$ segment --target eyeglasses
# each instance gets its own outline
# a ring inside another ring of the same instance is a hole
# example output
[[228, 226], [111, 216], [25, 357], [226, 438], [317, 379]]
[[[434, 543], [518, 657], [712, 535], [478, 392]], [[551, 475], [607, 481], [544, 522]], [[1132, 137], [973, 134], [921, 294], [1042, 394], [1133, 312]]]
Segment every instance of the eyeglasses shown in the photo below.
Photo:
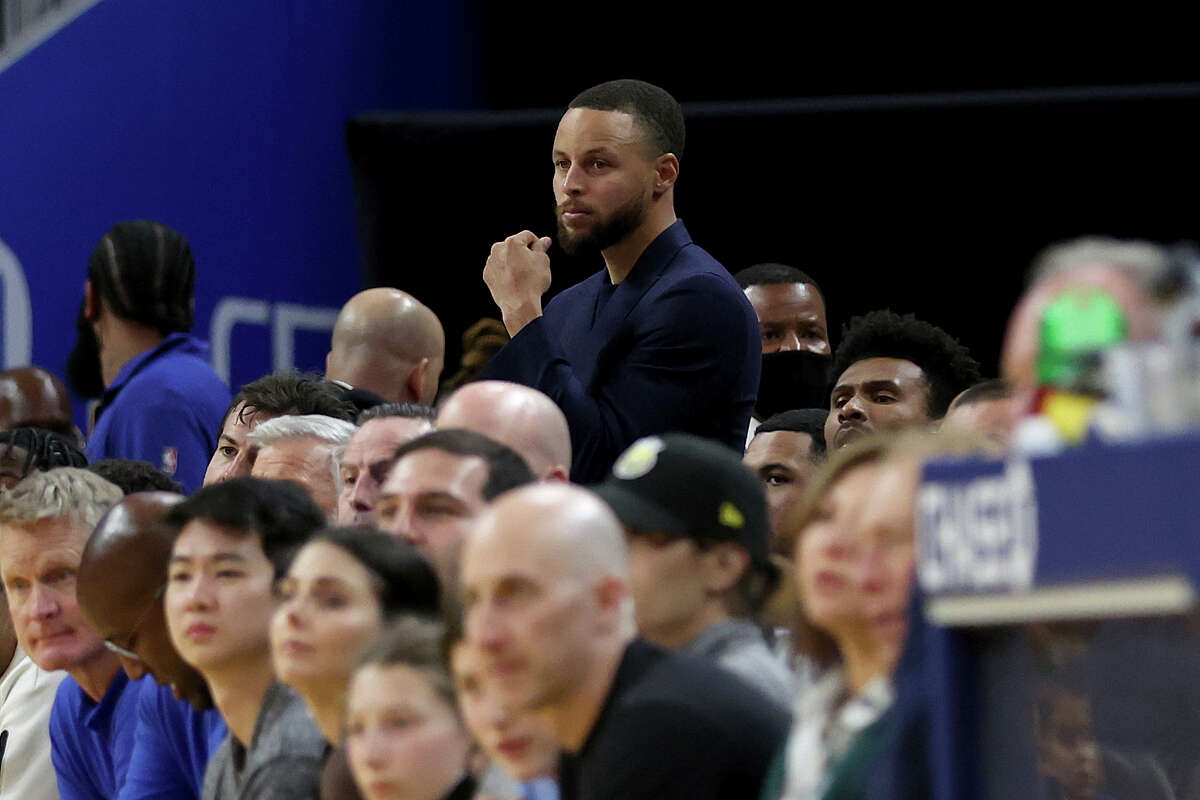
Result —
[[[133, 627], [129, 635], [131, 638], [135, 635], [145, 621], [151, 610], [164, 594], [166, 586], [165, 581], [156, 591], [151, 601], [146, 607]], [[110, 640], [106, 639], [102, 643], [111, 652], [122, 657], [133, 660], [140, 661], [140, 657], [131, 650], [116, 644]]]

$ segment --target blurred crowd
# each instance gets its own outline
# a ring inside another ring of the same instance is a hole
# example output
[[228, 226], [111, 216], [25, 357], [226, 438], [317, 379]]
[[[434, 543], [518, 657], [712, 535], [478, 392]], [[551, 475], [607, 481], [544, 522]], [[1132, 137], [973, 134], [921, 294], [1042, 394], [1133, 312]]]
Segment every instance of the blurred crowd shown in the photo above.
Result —
[[[1103, 352], [1163, 344], [1187, 280], [1171, 251], [1147, 242], [1087, 239], [1051, 246], [1037, 261], [1007, 330], [999, 376], [988, 376], [953, 334], [909, 314], [866, 309], [833, 335], [824, 292], [810, 272], [775, 262], [730, 272], [695, 243], [673, 209], [684, 149], [683, 113], [665, 90], [637, 81], [613, 81], [584, 91], [564, 112], [552, 148], [559, 246], [604, 257], [604, 269], [542, 305], [551, 278], [549, 240], [524, 230], [495, 245], [480, 265], [498, 314], [465, 332], [463, 364], [444, 369], [445, 335], [435, 311], [398, 288], [371, 288], [350, 298], [337, 317], [324, 374], [270, 373], [231, 392], [210, 367], [207, 345], [191, 335], [195, 266], [184, 234], [149, 219], [115, 224], [91, 253], [66, 382], [90, 403], [87, 435], [76, 426], [64, 381], [36, 365], [0, 372], [0, 666], [0, 798], [768, 798], [930, 797], [920, 757], [896, 768], [910, 731], [894, 677], [911, 637], [916, 505], [925, 462], [1051, 452], [1089, 435], [1122, 436], [1142, 423], [1104, 387]], [[1055, 731], [1087, 723], [1085, 701], [1064, 687], [1037, 696], [1048, 797], [1113, 798], [1099, 768], [1074, 768]]]

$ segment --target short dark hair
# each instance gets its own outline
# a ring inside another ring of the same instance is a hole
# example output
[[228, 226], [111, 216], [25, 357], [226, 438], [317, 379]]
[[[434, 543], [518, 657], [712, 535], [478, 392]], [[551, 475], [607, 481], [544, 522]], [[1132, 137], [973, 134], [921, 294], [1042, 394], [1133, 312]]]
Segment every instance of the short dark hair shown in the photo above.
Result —
[[73, 438], [46, 429], [34, 427], [21, 427], [0, 432], [0, 459], [10, 459], [13, 447], [23, 449], [26, 454], [21, 469], [24, 475], [35, 469], [44, 471], [58, 467], [86, 467], [88, 463], [86, 456], [74, 443]]
[[171, 508], [165, 517], [166, 522], [177, 530], [198, 519], [222, 526], [237, 534], [258, 536], [263, 552], [273, 565], [276, 579], [282, 576], [295, 551], [327, 522], [325, 515], [303, 488], [289, 481], [243, 477], [201, 488], [193, 496]]
[[743, 290], [753, 286], [787, 284], [795, 283], [812, 285], [823, 298], [824, 294], [815, 280], [806, 273], [794, 267], [777, 263], [761, 263], [741, 270], [733, 276]]
[[97, 244], [88, 260], [88, 279], [105, 304], [117, 317], [147, 325], [163, 335], [191, 330], [193, 323], [195, 268], [189, 243], [183, 234], [159, 222], [148, 220], [134, 220], [116, 223]]
[[678, 102], [664, 89], [643, 81], [632, 79], [620, 79], [599, 84], [579, 93], [569, 104], [567, 109], [586, 108], [604, 111], [618, 111], [631, 114], [643, 129], [657, 156], [666, 153], [673, 153], [681, 162], [685, 141], [685, 126], [682, 110]]
[[853, 364], [869, 358], [894, 358], [910, 361], [922, 370], [929, 392], [927, 411], [932, 419], [942, 418], [957, 393], [981, 380], [979, 364], [972, 358], [967, 348], [941, 328], [918, 319], [912, 314], [900, 315], [889, 310], [878, 310], [852, 319], [844, 329], [842, 341], [835, 354], [832, 373], [835, 381]]
[[400, 418], [423, 419], [433, 422], [436, 420], [437, 412], [433, 407], [418, 403], [404, 402], [388, 402], [363, 410], [356, 419], [356, 424], [360, 426], [370, 420], [386, 418]]
[[336, 527], [319, 530], [309, 539], [309, 543], [320, 541], [327, 542], [343, 550], [362, 565], [375, 579], [375, 588], [385, 622], [403, 615], [419, 615], [435, 621], [440, 613], [440, 590], [437, 575], [426, 559], [411, 545], [403, 540], [369, 527]]
[[434, 449], [461, 456], [482, 458], [488, 469], [488, 478], [480, 494], [489, 502], [507, 490], [535, 482], [535, 477], [524, 459], [509, 447], [474, 431], [463, 429], [444, 429], [425, 434], [402, 445], [396, 450], [392, 461], [393, 465], [407, 454], [426, 449]]
[[1013, 397], [1015, 390], [1012, 384], [1003, 378], [996, 378], [983, 381], [975, 384], [962, 391], [955, 399], [960, 406], [978, 402], [983, 402], [993, 400], [1007, 399]]
[[795, 409], [776, 414], [766, 419], [756, 428], [755, 434], [785, 431], [808, 434], [812, 440], [808, 456], [814, 463], [819, 462], [824, 455], [827, 447], [824, 435], [824, 427], [829, 412], [825, 409]]
[[179, 494], [185, 494], [183, 486], [167, 474], [146, 461], [116, 458], [101, 459], [88, 465], [87, 469], [121, 488], [123, 494], [127, 496], [133, 493], [147, 491], [163, 491]]
[[239, 418], [244, 418], [247, 414], [262, 413], [274, 416], [319, 414], [354, 423], [359, 410], [343, 396], [340, 388], [317, 373], [305, 373], [290, 371], [266, 375], [244, 386], [233, 399], [220, 424], [222, 431], [230, 414], [244, 403], [244, 407], [239, 413]]

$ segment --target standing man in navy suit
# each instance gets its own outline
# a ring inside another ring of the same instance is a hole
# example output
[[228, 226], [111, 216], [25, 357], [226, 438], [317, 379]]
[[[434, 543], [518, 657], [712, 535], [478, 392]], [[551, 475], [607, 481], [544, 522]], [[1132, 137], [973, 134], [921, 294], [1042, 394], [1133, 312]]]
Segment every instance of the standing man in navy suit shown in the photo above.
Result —
[[740, 454], [759, 382], [760, 350], [757, 317], [739, 287], [722, 265], [695, 244], [674, 211], [674, 191], [684, 144], [684, 120], [679, 104], [663, 89], [637, 80], [617, 80], [598, 85], [576, 96], [560, 121], [553, 145], [554, 186], [559, 244], [570, 254], [600, 250], [607, 268], [559, 294], [543, 311], [541, 299], [551, 283], [549, 240], [526, 230], [493, 245], [483, 276], [512, 339], [488, 364], [487, 377], [511, 380], [543, 391], [561, 407], [569, 422], [574, 455], [570, 477], [579, 483], [600, 480], [623, 449], [641, 436], [682, 431], [721, 441]]

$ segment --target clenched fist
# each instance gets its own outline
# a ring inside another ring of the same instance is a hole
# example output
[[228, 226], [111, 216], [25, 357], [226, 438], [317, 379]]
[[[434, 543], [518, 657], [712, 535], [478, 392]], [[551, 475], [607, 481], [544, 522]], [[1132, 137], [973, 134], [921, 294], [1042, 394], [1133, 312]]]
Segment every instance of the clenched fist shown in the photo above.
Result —
[[547, 252], [552, 240], [547, 237], [540, 238], [527, 229], [493, 245], [483, 272], [483, 278], [502, 315], [505, 326], [510, 336], [514, 336], [527, 324], [542, 315], [541, 297], [549, 288], [551, 281], [550, 261]]

